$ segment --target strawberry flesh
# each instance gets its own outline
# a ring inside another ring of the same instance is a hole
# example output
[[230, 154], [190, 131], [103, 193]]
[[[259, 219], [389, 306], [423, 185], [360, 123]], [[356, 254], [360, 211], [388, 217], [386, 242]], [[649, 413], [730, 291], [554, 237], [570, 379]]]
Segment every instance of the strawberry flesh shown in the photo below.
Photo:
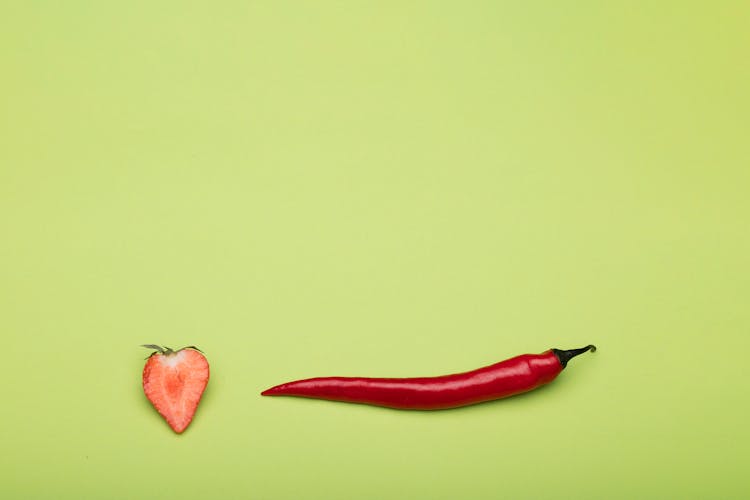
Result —
[[209, 379], [209, 366], [205, 357], [198, 351], [191, 348], [184, 348], [177, 351], [158, 352], [149, 357], [143, 372], [143, 388], [148, 399], [176, 433], [182, 433], [191, 422]]

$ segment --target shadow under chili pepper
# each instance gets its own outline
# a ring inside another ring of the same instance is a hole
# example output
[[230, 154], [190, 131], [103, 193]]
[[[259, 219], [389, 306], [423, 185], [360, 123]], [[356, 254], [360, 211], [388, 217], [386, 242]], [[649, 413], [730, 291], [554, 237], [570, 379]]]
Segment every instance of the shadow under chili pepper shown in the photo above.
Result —
[[553, 392], [556, 388], [549, 385], [545, 385], [527, 392], [518, 394], [500, 399], [482, 402], [460, 407], [444, 409], [445, 410], [417, 410], [425, 412], [447, 412], [454, 413], [467, 411], [475, 411], [480, 408], [491, 408], [504, 406], [517, 408], [524, 404], [528, 405], [530, 401], [540, 397], [545, 397], [546, 392]]
[[556, 390], [548, 384], [534, 389], [530, 391], [499, 399], [481, 402], [459, 407], [436, 410], [417, 410], [415, 411], [426, 413], [448, 413], [452, 414], [461, 412], [482, 411], [491, 408], [493, 411], [502, 407], [512, 407], [516, 409], [528, 404], [537, 398], [544, 398], [549, 396], [545, 394]]
[[553, 393], [557, 393], [562, 397], [570, 391], [571, 387], [576, 386], [575, 382], [566, 377], [564, 377], [551, 383], [540, 386], [529, 391], [499, 399], [482, 402], [460, 407], [452, 408], [441, 410], [415, 410], [423, 412], [448, 412], [452, 413], [466, 411], [470, 411], [477, 408], [489, 408], [495, 406], [511, 406], [520, 407], [524, 405], [528, 406], [533, 403], [536, 404], [536, 399], [549, 399]]

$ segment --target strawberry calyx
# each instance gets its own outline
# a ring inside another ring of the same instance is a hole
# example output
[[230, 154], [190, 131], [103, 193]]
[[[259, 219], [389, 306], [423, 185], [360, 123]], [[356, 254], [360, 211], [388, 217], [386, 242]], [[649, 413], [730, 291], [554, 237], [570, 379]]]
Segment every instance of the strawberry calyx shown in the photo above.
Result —
[[202, 353], [204, 352], [195, 346], [186, 346], [176, 350], [166, 346], [163, 347], [155, 344], [145, 344], [140, 346], [150, 349], [153, 349], [157, 352], [153, 352], [149, 357], [158, 354], [168, 356], [173, 355], [185, 349], [192, 349]]

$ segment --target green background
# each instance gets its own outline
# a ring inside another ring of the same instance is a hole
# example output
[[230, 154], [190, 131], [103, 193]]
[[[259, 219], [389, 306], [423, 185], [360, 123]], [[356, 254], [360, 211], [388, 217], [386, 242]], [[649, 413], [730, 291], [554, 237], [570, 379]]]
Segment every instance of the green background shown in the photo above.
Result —
[[[2, 338], [0, 492], [4, 498], [654, 498], [747, 498], [750, 441], [747, 363], [750, 316], [750, 97], [750, 8], [746, 2], [151, 2], [8, 2], [0, 6], [0, 334]], [[258, 392], [276, 383], [318, 375], [434, 375], [467, 370], [522, 353], [592, 344], [600, 351], [577, 358], [555, 383], [530, 395], [459, 410], [423, 413], [287, 398], [261, 398]], [[150, 406], [141, 390], [142, 343], [200, 346], [211, 363], [212, 377], [194, 423], [177, 437]]]

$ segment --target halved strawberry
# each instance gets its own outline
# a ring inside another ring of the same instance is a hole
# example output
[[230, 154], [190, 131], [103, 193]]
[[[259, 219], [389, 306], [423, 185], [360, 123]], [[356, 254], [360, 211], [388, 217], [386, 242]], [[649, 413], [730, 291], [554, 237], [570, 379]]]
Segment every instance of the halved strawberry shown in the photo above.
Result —
[[181, 433], [189, 426], [209, 379], [209, 365], [202, 353], [194, 346], [185, 347], [175, 351], [170, 348], [151, 344], [141, 346], [157, 350], [148, 359], [143, 371], [143, 388], [148, 399], [176, 433]]

